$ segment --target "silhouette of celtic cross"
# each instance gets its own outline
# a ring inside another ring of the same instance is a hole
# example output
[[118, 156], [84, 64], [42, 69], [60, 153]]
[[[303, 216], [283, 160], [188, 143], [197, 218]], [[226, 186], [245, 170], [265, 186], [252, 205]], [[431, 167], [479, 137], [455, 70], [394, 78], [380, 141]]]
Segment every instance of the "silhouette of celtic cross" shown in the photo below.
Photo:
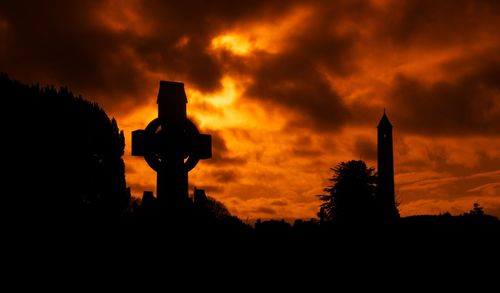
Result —
[[150, 167], [157, 172], [157, 199], [161, 207], [179, 207], [183, 205], [189, 200], [188, 193], [188, 172], [194, 168], [200, 159], [207, 159], [212, 158], [211, 135], [205, 134], [200, 134], [193, 122], [187, 118], [186, 109], [187, 99], [183, 83], [167, 81], [160, 81], [160, 85], [157, 102], [158, 106], [158, 118], [153, 119], [144, 130], [136, 130], [132, 132], [132, 156], [143, 156]]

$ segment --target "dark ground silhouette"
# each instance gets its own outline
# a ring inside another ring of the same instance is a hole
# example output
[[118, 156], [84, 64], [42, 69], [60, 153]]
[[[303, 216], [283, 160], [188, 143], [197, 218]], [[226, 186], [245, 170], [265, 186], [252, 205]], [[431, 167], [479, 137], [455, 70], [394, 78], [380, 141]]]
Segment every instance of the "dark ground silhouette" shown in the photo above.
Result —
[[[412, 239], [422, 239], [415, 236], [424, 234], [435, 239], [453, 235], [470, 236], [480, 240], [499, 235], [500, 223], [497, 218], [484, 214], [481, 207], [477, 205], [469, 212], [459, 216], [444, 215], [395, 218], [388, 222], [373, 221], [379, 210], [397, 210], [396, 206], [371, 210], [381, 204], [371, 196], [377, 193], [376, 174], [361, 161], [344, 162], [335, 169], [334, 185], [325, 189], [329, 194], [324, 196], [320, 220], [298, 220], [291, 224], [280, 220], [257, 221], [254, 227], [245, 224], [238, 218], [230, 214], [223, 204], [208, 196], [201, 190], [196, 190], [193, 203], [181, 214], [165, 213], [151, 193], [146, 193], [142, 201], [132, 199], [126, 186], [123, 161], [124, 137], [115, 120], [108, 117], [98, 106], [72, 94], [69, 90], [64, 88], [57, 90], [52, 87], [27, 86], [0, 74], [0, 95], [3, 104], [4, 134], [4, 166], [8, 173], [3, 194], [2, 209], [7, 227], [21, 231], [35, 231], [40, 229], [63, 228], [65, 232], [91, 227], [98, 230], [117, 231], [129, 239], [168, 239], [180, 242], [195, 238], [210, 243], [207, 239], [230, 240], [264, 244], [272, 242], [302, 243], [352, 239], [344, 235], [369, 235], [380, 239], [382, 231], [394, 235], [405, 235]], [[355, 164], [354, 172], [341, 172], [342, 166], [347, 167]], [[396, 205], [391, 201], [386, 205]]]

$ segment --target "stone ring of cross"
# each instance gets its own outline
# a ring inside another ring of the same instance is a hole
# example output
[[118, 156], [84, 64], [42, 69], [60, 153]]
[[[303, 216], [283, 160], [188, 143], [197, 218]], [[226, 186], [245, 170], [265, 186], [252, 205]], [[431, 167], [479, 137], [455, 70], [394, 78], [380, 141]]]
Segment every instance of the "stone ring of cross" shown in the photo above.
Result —
[[194, 168], [201, 158], [197, 155], [196, 146], [198, 139], [199, 141], [200, 134], [193, 122], [186, 118], [182, 126], [171, 129], [166, 129], [162, 128], [162, 124], [159, 118], [155, 118], [148, 125], [145, 130], [144, 143], [144, 157], [149, 166], [157, 172], [165, 168], [170, 164], [175, 163], [174, 160], [184, 159], [184, 167], [187, 172]]

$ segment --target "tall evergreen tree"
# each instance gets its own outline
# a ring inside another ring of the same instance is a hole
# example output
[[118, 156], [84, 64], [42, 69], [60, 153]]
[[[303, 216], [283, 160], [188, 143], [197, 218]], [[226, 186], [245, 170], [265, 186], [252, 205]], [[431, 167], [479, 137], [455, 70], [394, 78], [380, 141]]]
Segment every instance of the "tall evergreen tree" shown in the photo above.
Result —
[[374, 169], [367, 167], [364, 161], [353, 161], [343, 162], [331, 169], [334, 173], [333, 177], [329, 180], [334, 184], [324, 189], [327, 194], [319, 196], [322, 203], [318, 215], [322, 221], [332, 221], [338, 223], [356, 223], [370, 221], [376, 216], [376, 200], [377, 182]]

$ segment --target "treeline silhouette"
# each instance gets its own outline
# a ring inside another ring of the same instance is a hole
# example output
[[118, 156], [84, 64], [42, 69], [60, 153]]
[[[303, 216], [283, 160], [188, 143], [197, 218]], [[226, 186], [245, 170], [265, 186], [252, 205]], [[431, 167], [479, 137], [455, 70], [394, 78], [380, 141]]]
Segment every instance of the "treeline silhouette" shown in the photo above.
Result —
[[142, 200], [131, 197], [130, 191], [126, 186], [123, 156], [125, 144], [124, 136], [115, 119], [110, 119], [99, 106], [71, 93], [67, 88], [56, 89], [52, 87], [29, 86], [10, 79], [6, 74], [0, 74], [0, 96], [3, 103], [3, 166], [8, 175], [4, 185], [3, 214], [7, 216], [7, 225], [14, 228], [21, 224], [26, 228], [77, 227], [115, 227], [136, 234], [147, 233], [161, 236], [188, 235], [216, 236], [221, 238], [236, 237], [247, 239], [286, 240], [329, 238], [353, 225], [370, 227], [383, 226], [401, 231], [406, 229], [425, 228], [439, 229], [453, 227], [486, 227], [498, 230], [500, 223], [496, 217], [485, 215], [481, 207], [476, 204], [470, 212], [455, 217], [449, 214], [400, 218], [395, 202], [382, 202], [377, 195], [377, 176], [373, 168], [368, 168], [363, 161], [343, 162], [333, 168], [332, 185], [325, 189], [326, 194], [320, 196], [318, 219], [296, 220], [293, 224], [282, 220], [258, 220], [253, 227], [230, 214], [226, 207], [200, 190], [195, 191], [193, 204], [179, 214], [169, 214], [159, 209], [153, 193], [146, 193]]
[[32, 225], [60, 225], [64, 223], [94, 221], [110, 221], [117, 218], [129, 204], [130, 194], [126, 187], [124, 163], [122, 157], [124, 150], [124, 133], [118, 129], [116, 119], [109, 119], [105, 112], [95, 103], [91, 103], [63, 88], [58, 90], [53, 87], [28, 86], [12, 80], [3, 73], [0, 77], [0, 94], [3, 105], [2, 116], [5, 120], [3, 139], [7, 147], [2, 154], [8, 174], [6, 203], [11, 219]]

